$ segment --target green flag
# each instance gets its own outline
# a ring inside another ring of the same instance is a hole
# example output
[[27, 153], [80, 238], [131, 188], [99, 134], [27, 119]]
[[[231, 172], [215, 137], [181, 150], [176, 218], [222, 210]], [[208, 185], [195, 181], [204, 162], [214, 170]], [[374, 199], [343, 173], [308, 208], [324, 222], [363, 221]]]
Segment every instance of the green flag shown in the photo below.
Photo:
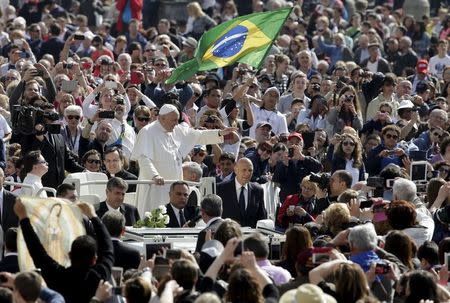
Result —
[[290, 13], [293, 8], [286, 8], [278, 10], [247, 15], [236, 18], [221, 24], [204, 33], [200, 39], [195, 53], [195, 57], [177, 68], [166, 82], [166, 84], [172, 84], [177, 81], [189, 79], [198, 71], [204, 71], [226, 66], [236, 62], [246, 63], [256, 68], [260, 67], [273, 42]]

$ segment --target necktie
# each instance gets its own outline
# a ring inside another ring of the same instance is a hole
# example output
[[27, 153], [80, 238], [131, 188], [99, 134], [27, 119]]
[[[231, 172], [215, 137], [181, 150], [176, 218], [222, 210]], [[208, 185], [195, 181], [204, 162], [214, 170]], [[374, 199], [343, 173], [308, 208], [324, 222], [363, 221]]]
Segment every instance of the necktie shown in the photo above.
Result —
[[241, 187], [241, 191], [239, 197], [239, 206], [241, 214], [245, 214], [246, 207], [245, 206], [245, 187]]
[[179, 211], [180, 223], [180, 227], [184, 227], [183, 226], [186, 222], [183, 211], [181, 208]]

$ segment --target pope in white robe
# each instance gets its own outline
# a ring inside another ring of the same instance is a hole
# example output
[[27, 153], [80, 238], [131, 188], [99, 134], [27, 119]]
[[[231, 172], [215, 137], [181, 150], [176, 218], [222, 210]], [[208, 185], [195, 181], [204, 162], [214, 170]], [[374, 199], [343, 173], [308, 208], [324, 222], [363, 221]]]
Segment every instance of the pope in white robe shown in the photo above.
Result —
[[178, 124], [179, 113], [175, 106], [166, 104], [161, 107], [157, 120], [141, 129], [137, 137], [133, 151], [132, 158], [138, 160], [140, 169], [139, 180], [152, 180], [157, 183], [153, 185], [142, 184], [137, 186], [137, 207], [142, 217], [145, 211], [149, 211], [161, 205], [166, 205], [169, 201], [169, 192], [170, 184], [164, 184], [164, 180], [183, 180], [182, 167], [182, 160], [192, 149], [196, 145], [214, 144], [223, 142], [223, 136], [233, 131], [233, 128], [228, 128], [221, 130], [197, 130], [183, 124]]

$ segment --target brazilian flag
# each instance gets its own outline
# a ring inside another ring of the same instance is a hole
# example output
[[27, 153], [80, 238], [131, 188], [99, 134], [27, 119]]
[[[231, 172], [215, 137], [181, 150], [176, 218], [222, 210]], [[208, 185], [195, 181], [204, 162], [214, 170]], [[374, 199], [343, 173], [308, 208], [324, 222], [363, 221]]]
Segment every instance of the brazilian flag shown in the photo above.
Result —
[[166, 84], [172, 84], [177, 81], [189, 79], [198, 71], [204, 71], [226, 66], [236, 62], [246, 63], [256, 68], [260, 67], [274, 40], [277, 36], [285, 21], [291, 12], [292, 8], [285, 8], [279, 10], [252, 14], [239, 17], [223, 23], [211, 29], [202, 35], [199, 41], [194, 58], [186, 62], [173, 71], [172, 75], [166, 82]]

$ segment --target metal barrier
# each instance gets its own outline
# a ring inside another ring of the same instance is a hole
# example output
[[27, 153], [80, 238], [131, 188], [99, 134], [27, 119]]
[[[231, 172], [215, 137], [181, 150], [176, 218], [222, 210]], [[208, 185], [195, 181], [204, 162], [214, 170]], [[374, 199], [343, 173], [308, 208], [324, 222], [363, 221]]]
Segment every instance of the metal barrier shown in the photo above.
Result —
[[[5, 178], [4, 186], [5, 185], [6, 185], [10, 186], [10, 190], [12, 186], [17, 187], [33, 189], [33, 186], [29, 184], [25, 184], [16, 182], [10, 181]], [[56, 189], [48, 187], [44, 187], [40, 189], [39, 189], [35, 196], [38, 197], [42, 191], [50, 192], [54, 195], [52, 196], [56, 196]]]

